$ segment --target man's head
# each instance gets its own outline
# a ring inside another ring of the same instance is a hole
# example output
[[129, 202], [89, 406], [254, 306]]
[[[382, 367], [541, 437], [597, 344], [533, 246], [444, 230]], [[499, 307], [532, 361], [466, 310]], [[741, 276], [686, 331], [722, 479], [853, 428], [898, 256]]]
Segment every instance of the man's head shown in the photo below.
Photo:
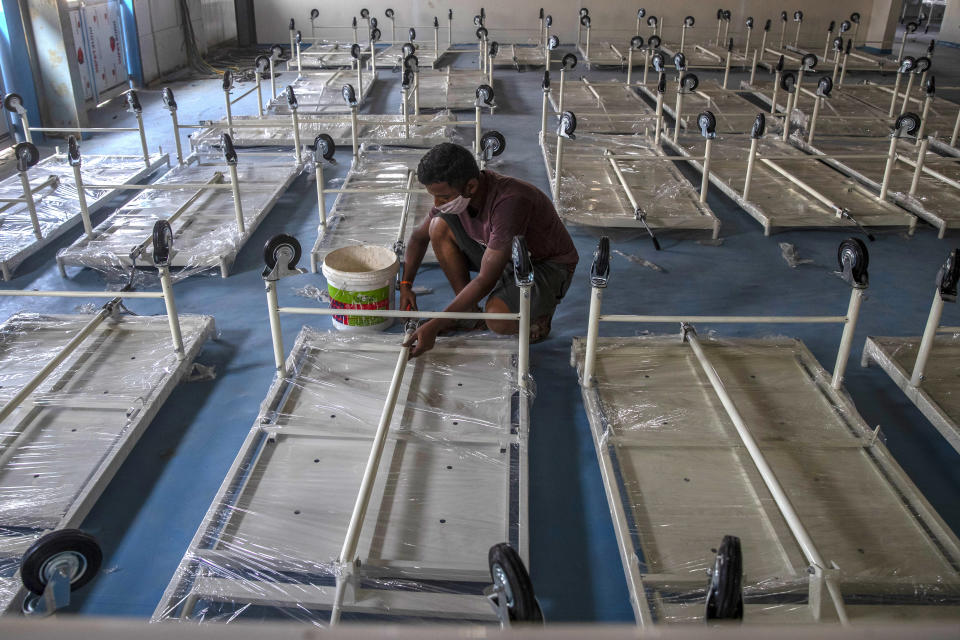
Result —
[[470, 198], [477, 194], [479, 187], [480, 171], [472, 153], [460, 145], [449, 143], [442, 143], [435, 146], [426, 153], [419, 162], [417, 173], [418, 180], [434, 198], [434, 204], [438, 207], [455, 199], [459, 196]]

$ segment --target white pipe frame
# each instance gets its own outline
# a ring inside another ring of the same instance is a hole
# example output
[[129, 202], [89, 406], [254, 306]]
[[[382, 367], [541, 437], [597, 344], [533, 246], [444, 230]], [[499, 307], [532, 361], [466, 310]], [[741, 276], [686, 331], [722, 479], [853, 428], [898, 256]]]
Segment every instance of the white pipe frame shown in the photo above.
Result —
[[848, 360], [862, 296], [862, 288], [853, 288], [846, 316], [707, 316], [703, 317], [679, 316], [601, 315], [602, 292], [606, 285], [605, 277], [601, 283], [593, 282], [587, 334], [587, 339], [581, 383], [586, 388], [596, 387], [597, 381], [594, 375], [600, 322], [659, 323], [681, 323], [683, 340], [689, 344], [746, 448], [812, 570], [812, 578], [824, 581], [841, 624], [850, 625], [835, 573], [824, 560], [772, 470], [716, 371], [700, 345], [691, 323], [696, 321], [716, 323], [844, 323], [844, 328], [831, 387], [839, 391]]
[[124, 298], [155, 299], [163, 299], [166, 305], [172, 344], [179, 360], [184, 358], [184, 351], [178, 316], [172, 290], [168, 268], [165, 278], [161, 277], [162, 292], [118, 292], [96, 292], [74, 291], [16, 291], [8, 290], [0, 291], [0, 296], [102, 298], [109, 300], [93, 318], [82, 327], [67, 344], [60, 348], [55, 356], [49, 361], [9, 400], [0, 409], [0, 423], [10, 416], [104, 321], [115, 315]]
[[932, 349], [935, 337], [939, 330], [944, 304], [938, 287], [934, 295], [924, 332], [921, 340], [913, 370], [908, 384], [914, 388], [918, 388], [925, 378], [924, 374]]

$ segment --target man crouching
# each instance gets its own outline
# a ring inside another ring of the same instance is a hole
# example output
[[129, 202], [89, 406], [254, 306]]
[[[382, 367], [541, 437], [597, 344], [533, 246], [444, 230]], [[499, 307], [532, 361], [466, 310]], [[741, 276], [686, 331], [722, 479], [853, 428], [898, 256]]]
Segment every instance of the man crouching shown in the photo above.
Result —
[[[452, 143], [442, 143], [429, 150], [420, 161], [417, 172], [418, 180], [434, 198], [434, 205], [425, 221], [412, 233], [407, 249], [404, 271], [400, 286], [400, 309], [418, 308], [412, 284], [430, 243], [456, 298], [444, 309], [451, 312], [477, 311], [482, 300], [487, 298], [484, 310], [491, 313], [519, 313], [520, 291], [514, 281], [511, 247], [514, 236], [524, 236], [534, 268], [534, 283], [531, 293], [531, 343], [548, 337], [554, 312], [568, 289], [579, 258], [572, 240], [548, 196], [529, 183], [487, 170], [480, 170], [472, 153], [463, 147]], [[413, 345], [411, 356], [415, 357], [431, 350], [440, 331], [482, 329], [483, 323], [432, 319], [418, 328], [406, 344]], [[498, 334], [515, 334], [518, 330], [518, 321], [489, 319], [485, 326]]]

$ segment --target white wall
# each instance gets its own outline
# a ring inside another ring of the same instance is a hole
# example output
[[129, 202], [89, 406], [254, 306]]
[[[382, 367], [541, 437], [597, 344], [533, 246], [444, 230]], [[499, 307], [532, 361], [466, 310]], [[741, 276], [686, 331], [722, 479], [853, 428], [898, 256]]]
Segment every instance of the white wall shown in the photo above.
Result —
[[[178, 0], [135, 0], [134, 6], [140, 43], [141, 57], [145, 82], [149, 83], [162, 75], [187, 65], [187, 58], [182, 29], [182, 18]], [[210, 47], [235, 38], [237, 33], [233, 0], [188, 0], [190, 19], [199, 49], [204, 52]]]
[[[396, 11], [398, 39], [405, 38], [407, 23], [419, 26], [431, 25], [434, 15], [441, 19], [441, 41], [445, 40], [447, 8], [454, 10], [454, 42], [475, 42], [473, 19], [482, 4], [486, 10], [491, 37], [504, 41], [520, 41], [536, 36], [539, 7], [554, 17], [554, 28], [566, 44], [575, 41], [579, 8], [585, 5], [590, 11], [594, 39], [605, 37], [604, 30], [620, 30], [620, 37], [635, 26], [637, 8], [647, 8], [647, 15], [656, 15], [664, 20], [666, 39], [676, 38], [684, 15], [693, 15], [697, 21], [695, 37], [704, 40], [712, 39], [716, 32], [716, 11], [721, 2], [705, 2], [701, 0], [635, 0], [629, 3], [616, 0], [431, 0], [424, 1], [400, 0], [256, 0], [256, 23], [259, 42], [289, 42], [288, 25], [290, 17], [296, 18], [298, 28], [306, 36], [310, 34], [309, 10], [315, 7], [322, 13], [316, 24], [349, 25], [352, 17], [365, 7], [377, 18], [385, 38], [389, 38], [389, 21], [383, 15], [388, 6]], [[852, 11], [859, 11], [865, 20], [859, 36], [862, 41], [874, 0], [792, 0], [788, 2], [763, 0], [723, 0], [722, 4], [732, 12], [731, 35], [743, 29], [745, 17], [752, 15], [758, 23], [753, 36], [758, 38], [767, 17], [775, 20], [770, 34], [779, 39], [779, 12], [784, 9], [792, 18], [786, 29], [788, 34], [794, 33], [793, 11], [799, 8], [805, 11], [801, 39], [812, 43], [824, 41], [829, 21], [847, 19]], [[340, 39], [353, 39], [350, 30], [322, 31], [322, 35], [338, 35]], [[423, 34], [418, 28], [418, 38], [433, 38], [429, 30]], [[650, 30], [644, 26], [640, 33], [645, 34]]]
[[957, 44], [960, 44], [960, 0], [947, 0], [947, 4], [940, 31], [939, 39]]

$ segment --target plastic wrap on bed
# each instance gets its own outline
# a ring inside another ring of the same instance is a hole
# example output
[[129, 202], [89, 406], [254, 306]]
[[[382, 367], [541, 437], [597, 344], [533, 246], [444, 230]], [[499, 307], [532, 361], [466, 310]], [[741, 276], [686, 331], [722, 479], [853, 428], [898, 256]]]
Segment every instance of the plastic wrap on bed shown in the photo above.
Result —
[[[187, 360], [179, 360], [172, 346], [167, 316], [135, 316], [124, 314], [107, 319], [43, 381], [29, 398], [0, 423], [0, 582], [0, 610], [4, 609], [19, 588], [19, 580], [14, 578], [21, 556], [34, 541], [51, 530], [65, 526], [77, 527], [118, 464], [117, 455], [122, 455], [152, 418], [213, 328], [213, 318], [181, 314], [180, 321]], [[54, 315], [20, 312], [0, 325], [0, 407], [6, 404], [94, 318], [88, 314]]]
[[[95, 227], [93, 239], [82, 237], [70, 246], [58, 252], [57, 260], [62, 269], [73, 266], [87, 267], [104, 272], [110, 280], [121, 281], [129, 277], [133, 265], [130, 256], [132, 250], [151, 237], [155, 221], [168, 219], [183, 208], [182, 214], [172, 222], [173, 246], [170, 261], [175, 279], [181, 279], [200, 272], [218, 268], [225, 275], [240, 249], [299, 171], [292, 156], [246, 156], [241, 153], [236, 166], [245, 228], [242, 233], [238, 226], [229, 170], [221, 154], [198, 155], [188, 164], [174, 167], [153, 184], [162, 185], [182, 183], [189, 185], [181, 189], [146, 189]], [[152, 250], [148, 250], [136, 259], [136, 266], [153, 267]], [[203, 189], [198, 186], [218, 182], [222, 188]]]
[[[879, 199], [867, 188], [791, 144], [782, 142], [780, 135], [768, 134], [759, 142], [748, 202], [742, 199], [751, 140], [748, 136], [720, 135], [713, 142], [711, 156], [711, 180], [767, 229], [797, 227], [857, 227], [852, 220], [837, 215], [837, 211], [828, 201], [846, 209], [864, 227], [895, 226], [911, 227], [917, 219], [896, 205]], [[684, 156], [703, 157], [704, 141], [699, 134], [683, 133], [675, 146]], [[801, 182], [820, 195], [815, 195], [793, 180]], [[801, 145], [800, 137], [794, 131], [794, 143]], [[702, 161], [693, 161], [699, 171]], [[775, 159], [764, 161], [764, 156]]]
[[[363, 141], [374, 141], [384, 144], [414, 146], [428, 146], [459, 137], [455, 128], [442, 123], [452, 118], [449, 112], [439, 112], [431, 115], [409, 116], [407, 126], [401, 115], [361, 115], [358, 130], [358, 140]], [[236, 147], [279, 146], [293, 147], [294, 142], [292, 119], [284, 116], [273, 116], [261, 119], [254, 116], [233, 118], [233, 122], [240, 125], [234, 128], [234, 143]], [[337, 145], [351, 146], [350, 116], [345, 115], [325, 117], [321, 115], [301, 117], [299, 124], [301, 140], [304, 145], [311, 144], [318, 134], [326, 133], [332, 137]], [[220, 137], [228, 128], [225, 120], [205, 123], [208, 127], [191, 135], [191, 144], [194, 149], [205, 153], [219, 149]], [[249, 126], [261, 123], [265, 126]]]
[[[742, 544], [745, 622], [812, 622], [807, 561], [689, 344], [678, 333], [671, 335], [599, 339], [594, 387], [584, 389], [585, 405], [604, 474], [611, 511], [623, 513], [619, 530], [628, 576], [633, 570], [656, 622], [702, 622], [708, 575], [724, 535], [738, 535]], [[932, 616], [960, 617], [960, 544], [894, 462], [882, 442], [864, 422], [845, 393], [831, 390], [830, 377], [800, 341], [789, 338], [723, 339], [704, 333], [698, 337], [704, 351], [826, 563], [834, 567], [852, 621]], [[572, 361], [582, 372], [585, 341], [575, 340]], [[836, 621], [829, 597], [823, 596], [823, 620]]]
[[[563, 94], [563, 111], [573, 111], [577, 117], [577, 131], [600, 133], [639, 134], [653, 131], [655, 124], [655, 111], [631, 88], [618, 81], [607, 82], [592, 80], [588, 84], [582, 80], [574, 80], [572, 76], [566, 79]], [[549, 95], [550, 105], [554, 111], [559, 111], [559, 81], [555, 78]], [[548, 128], [552, 128], [555, 121], [554, 117], [548, 117]]]
[[[720, 225], [706, 204], [699, 202], [699, 189], [680, 173], [674, 162], [659, 160], [630, 161], [622, 156], [653, 157], [659, 155], [653, 148], [652, 139], [645, 136], [618, 136], [577, 132], [575, 140], [564, 140], [558, 212], [564, 219], [581, 224], [630, 227], [640, 225], [632, 205], [605, 152], [618, 156], [617, 163], [650, 227], [685, 229], [716, 229]], [[555, 170], [556, 135], [548, 135], [544, 142], [545, 159], [551, 175]]]
[[[34, 198], [42, 238], [54, 237], [74, 224], [79, 224], [80, 208], [73, 169], [64, 155], [54, 155], [45, 159], [29, 170], [28, 175]], [[26, 203], [0, 203], [0, 266], [7, 278], [28, 255], [31, 247], [38, 243]], [[130, 183], [137, 181], [150, 172], [141, 156], [107, 156], [91, 155], [82, 157], [81, 176], [85, 183], [96, 184]], [[97, 211], [118, 190], [85, 188], [88, 210]], [[7, 198], [22, 198], [24, 194], [19, 175], [14, 174], [0, 182], [0, 196]], [[163, 159], [160, 155], [151, 156], [151, 165], [155, 166]]]
[[[396, 193], [339, 193], [327, 216], [327, 225], [319, 227], [317, 241], [312, 254], [315, 261], [320, 263], [330, 250], [361, 244], [373, 244], [393, 249], [397, 241], [407, 242], [412, 231], [420, 225], [433, 206], [433, 199], [416, 178], [417, 165], [424, 154], [424, 149], [388, 148], [364, 143], [359, 163], [354, 164], [344, 180], [331, 180], [327, 186], [331, 188], [364, 189], [398, 189]], [[430, 249], [430, 256], [424, 259], [431, 262], [435, 260]], [[418, 193], [405, 193], [405, 189], [415, 189]], [[405, 226], [400, 230], [402, 220]]]
[[[357, 98], [360, 105], [364, 102], [377, 79], [376, 75], [367, 72], [363, 73], [363, 89], [359, 90], [357, 73], [352, 70], [339, 70], [335, 71], [307, 72], [299, 75], [292, 84], [299, 105], [298, 112], [301, 117], [316, 113], [350, 113], [350, 107], [343, 99], [341, 91], [343, 85], [349, 83], [357, 89]], [[264, 112], [270, 116], [283, 116], [290, 117], [290, 109], [285, 95], [281, 93], [269, 101]], [[263, 88], [268, 90], [269, 85], [264, 83]]]
[[[287, 360], [289, 379], [276, 380], [246, 441], [155, 612], [153, 618], [219, 622], [285, 618], [321, 625], [328, 621], [337, 577], [348, 570], [337, 562], [402, 340], [401, 334], [366, 336], [319, 332], [305, 326]], [[525, 470], [525, 426], [516, 376], [514, 339], [440, 339], [435, 350], [408, 363], [358, 543], [355, 570], [357, 592], [344, 598], [344, 620], [496, 620], [482, 590], [489, 581], [486, 552], [494, 543], [509, 542], [525, 556], [525, 498], [519, 494]]]
[[[441, 110], [474, 110], [476, 102], [476, 90], [482, 84], [488, 84], [489, 80], [486, 73], [475, 70], [452, 69], [448, 67], [441, 71], [421, 70], [418, 75], [419, 79], [419, 103], [420, 109]], [[408, 109], [412, 113], [414, 108], [412, 92], [408, 99]]]

